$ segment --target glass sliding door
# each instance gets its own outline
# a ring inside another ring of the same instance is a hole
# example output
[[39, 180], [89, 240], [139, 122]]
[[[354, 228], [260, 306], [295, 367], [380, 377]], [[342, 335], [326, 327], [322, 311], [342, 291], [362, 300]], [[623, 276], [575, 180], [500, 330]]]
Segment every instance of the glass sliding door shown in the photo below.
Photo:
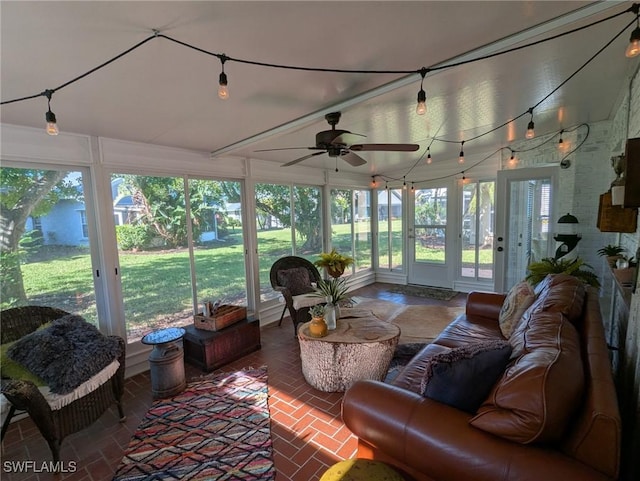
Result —
[[113, 215], [115, 220], [127, 337], [129, 342], [136, 341], [152, 329], [190, 324], [193, 320], [194, 309], [205, 300], [247, 305], [240, 195], [240, 185], [236, 182], [230, 182], [172, 177], [112, 174]]
[[1, 178], [0, 199], [1, 234], [0, 253], [0, 270], [2, 278], [1, 309], [30, 304], [46, 305], [77, 314], [97, 325], [97, 313], [92, 261], [90, 250], [90, 232], [85, 194], [85, 171], [70, 169], [36, 169], [3, 167], [0, 171]]
[[461, 255], [460, 270], [459, 274], [462, 278], [479, 279], [493, 280], [493, 246], [495, 181], [481, 181], [481, 182], [467, 183], [463, 185], [462, 198]]

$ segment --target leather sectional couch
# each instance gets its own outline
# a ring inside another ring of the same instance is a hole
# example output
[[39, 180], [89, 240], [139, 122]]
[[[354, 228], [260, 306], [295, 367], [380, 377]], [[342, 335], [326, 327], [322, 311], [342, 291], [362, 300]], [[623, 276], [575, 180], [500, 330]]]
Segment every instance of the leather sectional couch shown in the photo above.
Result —
[[[461, 481], [529, 480], [533, 481], [612, 480], [618, 477], [621, 436], [621, 423], [597, 294], [593, 288], [586, 288], [573, 277], [561, 274], [548, 276], [535, 290], [536, 299], [520, 318], [508, 340], [512, 351], [505, 369], [498, 374], [498, 380], [488, 388], [489, 394], [474, 412], [468, 412], [423, 395], [425, 371], [432, 370], [434, 356], [483, 341], [505, 340], [498, 322], [505, 295], [475, 292], [469, 294], [465, 312], [453, 321], [434, 342], [422, 349], [390, 384], [374, 381], [359, 381], [347, 391], [343, 400], [342, 413], [344, 422], [358, 438], [358, 457], [386, 461], [416, 480]], [[474, 387], [457, 384], [450, 391], [473, 391]]]

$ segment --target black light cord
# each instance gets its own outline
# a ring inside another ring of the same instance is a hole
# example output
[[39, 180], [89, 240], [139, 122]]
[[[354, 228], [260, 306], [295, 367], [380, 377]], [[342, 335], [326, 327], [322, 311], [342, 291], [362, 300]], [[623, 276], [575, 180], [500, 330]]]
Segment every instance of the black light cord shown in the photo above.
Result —
[[[417, 73], [422, 75], [432, 71], [441, 70], [471, 63], [505, 54], [559, 38], [585, 29], [615, 18], [629, 12], [633, 12], [637, 16], [640, 9], [640, 4], [634, 4], [625, 10], [586, 25], [543, 39], [476, 58], [440, 66], [426, 67], [410, 70], [372, 70], [324, 68], [278, 64], [230, 57], [225, 54], [214, 53], [163, 34], [155, 29], [153, 35], [145, 39], [114, 57], [84, 73], [53, 89], [48, 90], [55, 92], [101, 69], [143, 45], [152, 39], [160, 37], [204, 54], [216, 57], [222, 61], [231, 61], [258, 66], [283, 69], [322, 72], [341, 73], [376, 74], [408, 74]], [[37, 98], [44, 95], [44, 92], [0, 102], [0, 105], [8, 104]], [[498, 127], [498, 129], [521, 117], [521, 115]]]

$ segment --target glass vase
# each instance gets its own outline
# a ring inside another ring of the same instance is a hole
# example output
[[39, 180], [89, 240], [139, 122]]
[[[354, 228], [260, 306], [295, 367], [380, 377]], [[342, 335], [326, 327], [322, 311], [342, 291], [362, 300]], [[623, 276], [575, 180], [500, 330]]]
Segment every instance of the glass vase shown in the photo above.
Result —
[[327, 325], [328, 330], [332, 330], [336, 329], [337, 325], [336, 307], [331, 304], [327, 304], [325, 308], [325, 321]]

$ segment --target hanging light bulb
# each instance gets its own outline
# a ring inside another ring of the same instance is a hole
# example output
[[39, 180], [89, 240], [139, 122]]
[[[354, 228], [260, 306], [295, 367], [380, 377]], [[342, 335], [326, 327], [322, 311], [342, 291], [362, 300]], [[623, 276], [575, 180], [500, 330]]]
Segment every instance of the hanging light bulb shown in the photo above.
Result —
[[432, 159], [430, 151], [430, 147], [428, 147], [428, 153], [426, 161], [427, 164], [431, 164], [432, 163]]
[[517, 159], [515, 157], [513, 151], [509, 160], [509, 166], [511, 167], [515, 167], [517, 163]]
[[388, 182], [385, 182], [385, 190], [388, 190]]
[[421, 80], [420, 89], [417, 96], [416, 115], [424, 115], [426, 112], [426, 93], [423, 89], [423, 83], [425, 76], [427, 72], [427, 69], [423, 67], [420, 72], [422, 78]]
[[374, 176], [372, 176], [372, 182], [371, 184], [372, 188], [376, 188], [377, 186], [376, 177]]
[[403, 178], [403, 189], [406, 190], [407, 188], [407, 186], [406, 181], [404, 175]]
[[525, 134], [526, 139], [530, 139], [534, 138], [535, 135], [533, 117], [533, 108], [530, 108], [528, 112], [530, 113], [531, 117], [527, 127], [526, 136]]
[[55, 136], [59, 134], [59, 131], [55, 114], [51, 111], [50, 104], [51, 97], [54, 91], [51, 90], [46, 90], [44, 93], [48, 100], [48, 110], [45, 114], [46, 126], [46, 132], [48, 135]]
[[220, 59], [222, 66], [222, 71], [220, 74], [219, 78], [218, 97], [223, 100], [229, 99], [228, 82], [227, 76], [224, 70], [224, 64], [227, 58], [224, 54]]
[[465, 162], [464, 151], [463, 152], [464, 141], [462, 141], [461, 144], [461, 149], [459, 154], [459, 158], [458, 160], [459, 164], [463, 164]]
[[413, 181], [411, 184], [411, 191], [414, 191], [415, 190]]
[[565, 130], [561, 130], [560, 133], [560, 135], [558, 143], [558, 149], [562, 151], [564, 146], [563, 145], [564, 142], [563, 141], [562, 135], [564, 131]]
[[640, 55], [640, 17], [637, 17], [637, 22], [638, 20], [637, 26], [633, 31], [630, 38], [630, 42], [626, 49], [625, 54], [626, 58], [632, 58]]

